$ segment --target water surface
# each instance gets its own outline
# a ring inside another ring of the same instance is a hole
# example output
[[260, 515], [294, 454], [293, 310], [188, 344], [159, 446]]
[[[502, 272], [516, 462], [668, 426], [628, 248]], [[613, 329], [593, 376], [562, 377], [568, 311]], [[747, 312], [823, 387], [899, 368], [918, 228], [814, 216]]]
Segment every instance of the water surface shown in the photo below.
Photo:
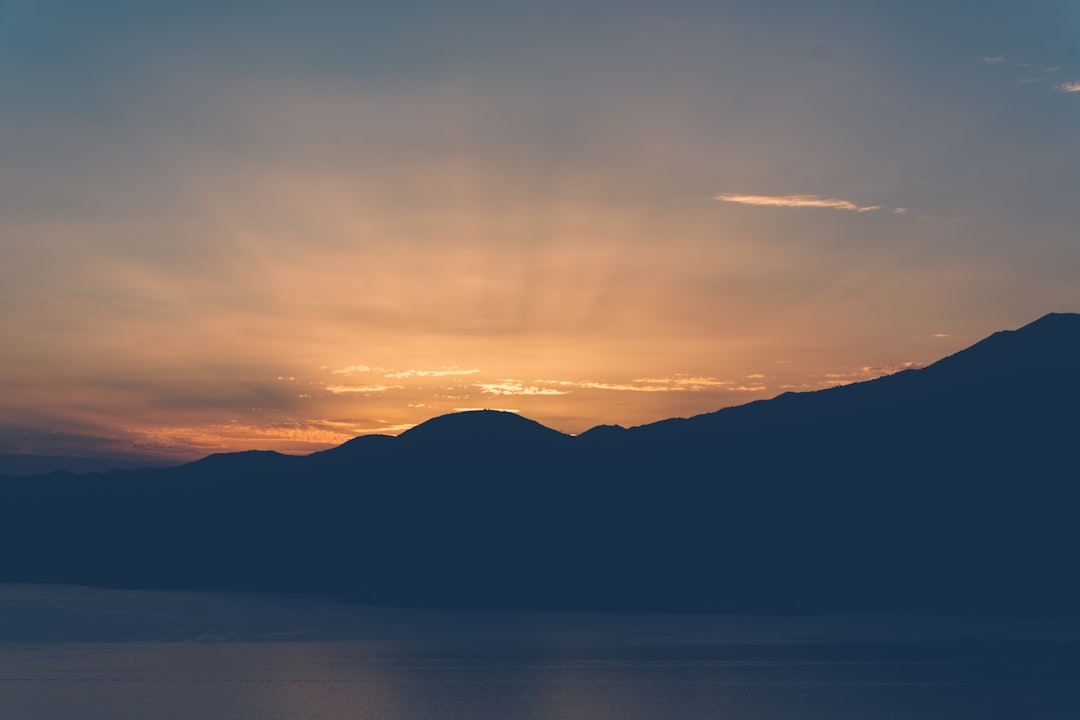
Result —
[[235, 720], [412, 718], [490, 720], [511, 718], [617, 720], [668, 718], [746, 720], [949, 720], [964, 718], [1080, 718], [1080, 626], [1075, 621], [876, 616], [783, 617], [420, 611], [353, 606], [337, 600], [200, 593], [108, 591], [66, 587], [0, 586], [0, 718], [15, 720], [78, 720], [230, 718]]

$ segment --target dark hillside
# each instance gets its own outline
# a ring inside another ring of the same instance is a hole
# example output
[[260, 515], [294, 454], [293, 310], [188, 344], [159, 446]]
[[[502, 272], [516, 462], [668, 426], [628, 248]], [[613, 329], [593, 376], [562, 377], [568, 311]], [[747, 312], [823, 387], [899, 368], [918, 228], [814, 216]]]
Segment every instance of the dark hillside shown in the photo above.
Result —
[[574, 439], [515, 414], [483, 411], [437, 417], [397, 437], [368, 436], [304, 458], [257, 452], [214, 456], [178, 468], [80, 476], [65, 474], [0, 480], [0, 580], [68, 582], [123, 586], [339, 592], [370, 602], [435, 606], [764, 611], [877, 609], [964, 612], [1075, 613], [1080, 605], [1075, 569], [1080, 558], [1080, 415], [1080, 315], [1050, 315], [1016, 331], [998, 333], [929, 367], [819, 392], [794, 394], [699, 416], [626, 429], [602, 425]]

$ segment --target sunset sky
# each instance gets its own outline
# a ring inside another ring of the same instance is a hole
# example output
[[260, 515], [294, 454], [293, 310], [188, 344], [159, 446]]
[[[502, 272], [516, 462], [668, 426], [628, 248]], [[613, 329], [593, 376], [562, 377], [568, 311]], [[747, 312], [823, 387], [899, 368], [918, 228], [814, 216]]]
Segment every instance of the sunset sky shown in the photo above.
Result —
[[366, 433], [397, 433], [432, 416], [464, 408], [511, 409], [570, 434], [605, 422], [632, 425], [855, 380], [937, 360], [997, 330], [1015, 328], [1051, 311], [1080, 311], [1080, 4], [1074, 0], [847, 2], [762, 1], [337, 2], [89, 0], [0, 0], [0, 452], [192, 459], [211, 452], [256, 448], [309, 453]]

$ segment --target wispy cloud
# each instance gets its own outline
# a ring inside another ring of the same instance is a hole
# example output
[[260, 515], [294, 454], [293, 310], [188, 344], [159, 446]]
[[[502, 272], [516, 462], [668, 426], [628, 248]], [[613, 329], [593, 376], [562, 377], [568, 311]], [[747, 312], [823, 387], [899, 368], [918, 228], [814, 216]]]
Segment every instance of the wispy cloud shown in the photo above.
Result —
[[668, 392], [673, 389], [667, 386], [651, 385], [640, 385], [596, 382], [590, 381], [577, 382], [571, 381], [556, 381], [562, 384], [584, 389], [639, 392]]
[[859, 212], [868, 212], [883, 209], [883, 205], [872, 205], [862, 206], [850, 201], [836, 198], [829, 198], [811, 194], [777, 195], [743, 194], [735, 193], [723, 193], [714, 197], [717, 201], [754, 206], [794, 208], [820, 208]]
[[534, 385], [528, 385], [515, 381], [508, 381], [493, 383], [476, 383], [476, 387], [480, 388], [483, 393], [498, 395], [528, 395], [532, 396], [549, 395], [565, 395], [568, 391], [559, 390], [551, 388], [547, 388]]
[[481, 370], [474, 368], [463, 369], [457, 366], [443, 366], [427, 369], [415, 369], [399, 370], [391, 368], [367, 366], [362, 364], [349, 366], [331, 371], [332, 374], [345, 375], [352, 375], [368, 373], [380, 374], [384, 377], [394, 379], [456, 376], [477, 374]]
[[343, 375], [356, 374], [370, 372], [372, 368], [365, 365], [353, 365], [346, 367], [333, 370], [331, 374], [339, 374]]
[[[1026, 85], [1030, 84], [1041, 83], [1046, 76], [1054, 75], [1062, 72], [1062, 67], [1057, 65], [1042, 67], [1043, 76], [1031, 76], [1030, 72], [1034, 69], [1032, 63], [1012, 61], [1000, 56], [989, 56], [981, 58], [983, 63], [1019, 68], [1024, 72], [1026, 76], [1014, 81], [1018, 84]], [[1053, 86], [1057, 90], [1064, 93], [1080, 92], [1080, 80], [1063, 81]]]
[[401, 432], [415, 427], [416, 423], [399, 423], [397, 424], [384, 424], [365, 427], [357, 427], [354, 431], [353, 435], [376, 434], [391, 434]]
[[824, 373], [824, 380], [818, 382], [818, 387], [832, 387], [870, 380], [906, 370], [923, 368], [923, 363], [908, 361], [893, 365], [884, 365], [866, 366], [850, 372], [836, 373]]
[[373, 393], [379, 393], [394, 389], [402, 389], [401, 385], [342, 385], [329, 385], [325, 386], [328, 391], [335, 394], [341, 394], [358, 393], [362, 394]]
[[687, 389], [696, 390], [711, 387], [722, 387], [734, 384], [734, 381], [724, 380], [720, 380], [710, 377], [675, 375], [669, 377], [637, 378], [632, 381], [635, 383], [646, 383], [669, 386], [680, 389]]
[[901, 363], [892, 365], [864, 366], [862, 369], [863, 374], [873, 377], [878, 377], [912, 369], [918, 369], [924, 367], [923, 363], [912, 361], [908, 361]]
[[590, 390], [637, 392], [696, 392], [713, 389], [736, 390], [744, 389], [733, 387], [736, 382], [707, 377], [675, 375], [670, 377], [648, 377], [636, 378], [626, 383], [618, 383], [548, 379], [533, 381], [539, 384]]
[[384, 377], [398, 379], [402, 378], [421, 377], [440, 377], [470, 375], [479, 373], [480, 369], [461, 369], [454, 366], [425, 370], [412, 369], [401, 371], [392, 371], [384, 373]]
[[272, 446], [287, 452], [309, 452], [340, 444], [358, 435], [375, 432], [384, 433], [406, 430], [412, 425], [378, 425], [369, 428], [361, 422], [347, 422], [315, 419], [311, 420], [292, 420], [262, 425], [236, 422], [195, 426], [169, 426], [128, 429], [136, 446], [166, 453], [199, 454], [234, 450], [238, 447], [261, 447]]

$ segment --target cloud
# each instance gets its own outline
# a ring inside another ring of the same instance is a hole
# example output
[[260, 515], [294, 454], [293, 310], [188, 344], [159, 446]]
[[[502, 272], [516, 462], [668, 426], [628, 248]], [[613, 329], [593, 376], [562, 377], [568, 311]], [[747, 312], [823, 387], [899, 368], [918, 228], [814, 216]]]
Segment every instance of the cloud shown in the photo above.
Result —
[[415, 377], [439, 377], [469, 375], [480, 373], [480, 369], [461, 369], [454, 366], [447, 367], [428, 370], [421, 370], [411, 369], [403, 371], [391, 371], [384, 374], [384, 377], [397, 379]]
[[457, 376], [477, 374], [481, 371], [475, 368], [463, 369], [456, 366], [441, 366], [429, 369], [417, 369], [397, 370], [392, 368], [378, 367], [363, 365], [353, 365], [331, 371], [334, 375], [350, 375], [366, 373], [378, 373], [387, 378], [395, 379]]
[[850, 201], [834, 198], [825, 198], [818, 195], [758, 195], [731, 193], [722, 193], [714, 198], [724, 202], [756, 206], [798, 208], [823, 208], [859, 212], [868, 212], [883, 209], [881, 205], [860, 206]]
[[720, 380], [710, 377], [697, 377], [677, 375], [669, 377], [650, 377], [636, 378], [628, 383], [612, 383], [592, 381], [579, 381], [546, 379], [533, 381], [538, 383], [590, 390], [619, 391], [632, 392], [695, 392], [713, 388], [732, 389], [733, 381]]
[[196, 456], [216, 452], [234, 451], [239, 448], [272, 447], [280, 451], [295, 453], [307, 453], [339, 445], [359, 435], [397, 433], [414, 427], [415, 423], [390, 424], [383, 421], [362, 420], [350, 421], [323, 419], [302, 420], [293, 419], [263, 425], [238, 422], [222, 423], [192, 426], [166, 426], [146, 428], [131, 428], [124, 430], [131, 436], [133, 447], [160, 455]]
[[400, 423], [398, 424], [385, 424], [368, 427], [357, 427], [354, 431], [353, 436], [368, 434], [389, 434], [402, 432], [416, 426], [416, 423]]
[[907, 361], [898, 364], [878, 366], [864, 366], [861, 371], [869, 377], [878, 377], [912, 369], [919, 369], [925, 366], [923, 363], [912, 361]]
[[[1032, 67], [1031, 63], [1008, 61], [1003, 57], [992, 56], [981, 58], [982, 62], [992, 64], [1000, 64], [1011, 67], [1018, 67], [1027, 69]], [[1053, 87], [1062, 93], [1069, 93], [1080, 92], [1080, 80], [1063, 81]], [[1041, 71], [1045, 74], [1052, 75], [1062, 71], [1062, 67], [1058, 65], [1044, 66]], [[1031, 84], [1040, 82], [1041, 78], [1027, 76], [1015, 81], [1019, 84]]]
[[890, 365], [864, 366], [852, 372], [836, 372], [823, 374], [824, 380], [818, 382], [819, 387], [832, 387], [870, 380], [880, 377], [897, 373], [906, 370], [924, 368], [924, 363], [910, 361]]
[[403, 389], [402, 385], [326, 385], [325, 388], [330, 392], [336, 394], [361, 393], [378, 393], [393, 389]]
[[710, 377], [694, 377], [679, 375], [675, 375], [670, 377], [652, 378], [637, 378], [632, 381], [635, 383], [645, 383], [666, 385], [673, 386], [678, 389], [688, 389], [695, 390], [702, 389], [706, 387], [720, 387], [732, 385], [734, 381], [720, 380]]
[[584, 389], [591, 389], [638, 392], [667, 392], [672, 390], [672, 388], [664, 386], [634, 385], [630, 384], [613, 384], [597, 382], [579, 382], [563, 381], [563, 384], [572, 385]]
[[476, 383], [475, 386], [480, 388], [483, 393], [498, 395], [530, 395], [534, 396], [547, 395], [565, 395], [569, 391], [564, 391], [532, 385], [528, 385], [515, 381], [503, 381], [496, 383]]
[[373, 371], [371, 367], [364, 365], [353, 365], [344, 368], [333, 370], [331, 374], [355, 374]]

